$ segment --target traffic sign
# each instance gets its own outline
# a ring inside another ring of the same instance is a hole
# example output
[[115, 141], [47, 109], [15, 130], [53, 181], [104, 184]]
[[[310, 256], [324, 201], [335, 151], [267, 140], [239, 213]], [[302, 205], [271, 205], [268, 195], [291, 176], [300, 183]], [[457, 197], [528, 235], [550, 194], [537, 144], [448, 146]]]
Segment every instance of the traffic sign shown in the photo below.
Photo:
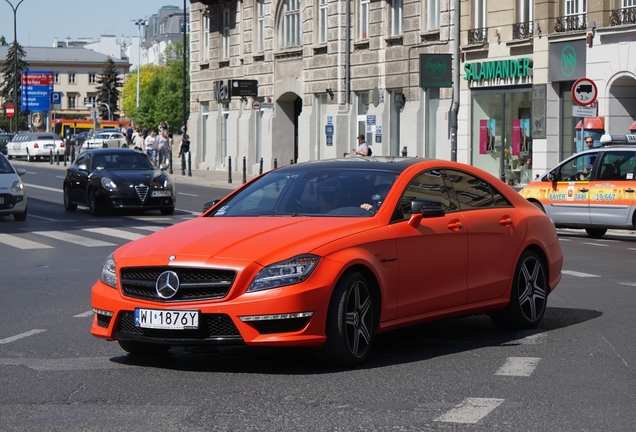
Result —
[[7, 117], [13, 117], [15, 113], [15, 110], [13, 105], [9, 104], [10, 105], [7, 105], [5, 109], [5, 113]]
[[61, 104], [62, 96], [62, 92], [51, 92], [51, 104], [56, 105]]
[[574, 101], [581, 106], [587, 106], [592, 104], [596, 101], [598, 94], [597, 86], [591, 79], [587, 78], [581, 78], [576, 81], [572, 87], [571, 93]]
[[252, 109], [257, 111], [261, 109], [261, 102], [257, 100], [254, 100], [252, 103]]
[[595, 106], [584, 106], [572, 105], [572, 116], [574, 117], [593, 118], [597, 117], [598, 113], [598, 108]]

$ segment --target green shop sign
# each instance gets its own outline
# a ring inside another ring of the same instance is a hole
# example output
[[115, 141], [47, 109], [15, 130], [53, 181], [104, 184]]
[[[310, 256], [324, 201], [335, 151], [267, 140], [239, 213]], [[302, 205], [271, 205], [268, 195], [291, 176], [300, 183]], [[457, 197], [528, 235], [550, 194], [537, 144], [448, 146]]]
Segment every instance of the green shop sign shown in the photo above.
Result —
[[487, 80], [500, 78], [501, 79], [511, 79], [530, 76], [532, 72], [532, 60], [529, 58], [520, 58], [512, 60], [502, 60], [482, 62], [464, 64], [464, 69], [465, 75], [464, 80]]

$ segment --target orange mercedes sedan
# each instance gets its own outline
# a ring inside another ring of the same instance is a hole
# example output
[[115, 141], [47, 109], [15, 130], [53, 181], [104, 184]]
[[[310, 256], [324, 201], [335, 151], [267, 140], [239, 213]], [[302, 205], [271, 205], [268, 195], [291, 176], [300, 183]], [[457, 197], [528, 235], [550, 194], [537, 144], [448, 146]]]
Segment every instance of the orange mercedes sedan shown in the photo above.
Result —
[[375, 334], [410, 325], [469, 314], [488, 314], [500, 328], [527, 329], [537, 326], [546, 312], [548, 296], [560, 280], [563, 257], [555, 229], [549, 217], [495, 177], [475, 167], [447, 161], [410, 158], [372, 157], [310, 162], [286, 166], [261, 175], [214, 204], [200, 216], [122, 246], [105, 260], [99, 279], [92, 289], [93, 324], [90, 332], [96, 337], [117, 341], [126, 352], [139, 355], [160, 353], [173, 346], [215, 344], [246, 344], [252, 346], [315, 347], [323, 361], [353, 367], [368, 359]]

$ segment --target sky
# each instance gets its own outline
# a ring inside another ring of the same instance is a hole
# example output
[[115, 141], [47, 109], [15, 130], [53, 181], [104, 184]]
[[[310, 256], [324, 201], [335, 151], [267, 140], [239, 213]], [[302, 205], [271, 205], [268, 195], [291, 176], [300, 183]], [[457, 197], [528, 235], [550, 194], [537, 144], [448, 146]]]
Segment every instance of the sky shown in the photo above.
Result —
[[[146, 18], [157, 13], [162, 6], [172, 5], [183, 9], [184, 0], [23, 0], [17, 9], [17, 37], [19, 44], [25, 47], [52, 47], [55, 38], [62, 42], [68, 37], [72, 40], [83, 38], [91, 38], [96, 42], [101, 35], [114, 35], [120, 43], [122, 37], [138, 36], [138, 29], [133, 21]], [[12, 43], [14, 38], [13, 17], [13, 9], [6, 0], [0, 0], [0, 36], [4, 36], [7, 42]], [[21, 0], [7, 0], [15, 7]], [[190, 6], [190, 0], [186, 0], [186, 7]]]

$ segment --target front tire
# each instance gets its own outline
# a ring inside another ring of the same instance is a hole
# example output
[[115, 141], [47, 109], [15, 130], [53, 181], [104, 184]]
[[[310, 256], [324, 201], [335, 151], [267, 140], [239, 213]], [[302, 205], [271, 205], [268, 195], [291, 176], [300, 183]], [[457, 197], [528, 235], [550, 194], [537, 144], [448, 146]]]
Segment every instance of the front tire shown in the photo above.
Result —
[[507, 329], [530, 329], [536, 327], [544, 316], [547, 306], [547, 298], [549, 290], [546, 266], [541, 257], [534, 251], [526, 250], [521, 256], [517, 265], [512, 283], [510, 304], [500, 312], [491, 315], [491, 319], [499, 327]]
[[327, 341], [320, 349], [322, 358], [326, 363], [342, 366], [356, 366], [361, 364], [368, 358], [371, 348], [375, 323], [373, 299], [370, 287], [363, 275], [359, 272], [351, 271], [344, 274], [337, 284], [330, 302], [327, 319], [326, 328]]
[[63, 192], [63, 201], [65, 210], [71, 212], [75, 211], [77, 207], [77, 204], [74, 204], [71, 199], [70, 195], [70, 191], [68, 186], [65, 186]]
[[13, 216], [15, 221], [18, 222], [23, 222], [26, 220], [27, 216], [27, 208], [24, 208], [26, 209], [23, 212], [19, 213], [14, 213]]
[[162, 215], [173, 215], [175, 210], [175, 208], [173, 207], [170, 207], [166, 208], [161, 208], [160, 211]]
[[131, 354], [136, 355], [143, 355], [141, 356], [162, 354], [166, 352], [170, 347], [169, 345], [165, 345], [155, 344], [144, 342], [132, 341], [118, 340], [120, 347], [125, 351]]
[[98, 200], [97, 195], [94, 190], [95, 189], [91, 189], [89, 193], [88, 205], [89, 207], [89, 213], [94, 216], [101, 214], [101, 210], [99, 201]]
[[594, 229], [590, 228], [585, 230], [589, 237], [594, 238], [596, 239], [601, 238], [606, 234], [607, 230], [608, 229]]

